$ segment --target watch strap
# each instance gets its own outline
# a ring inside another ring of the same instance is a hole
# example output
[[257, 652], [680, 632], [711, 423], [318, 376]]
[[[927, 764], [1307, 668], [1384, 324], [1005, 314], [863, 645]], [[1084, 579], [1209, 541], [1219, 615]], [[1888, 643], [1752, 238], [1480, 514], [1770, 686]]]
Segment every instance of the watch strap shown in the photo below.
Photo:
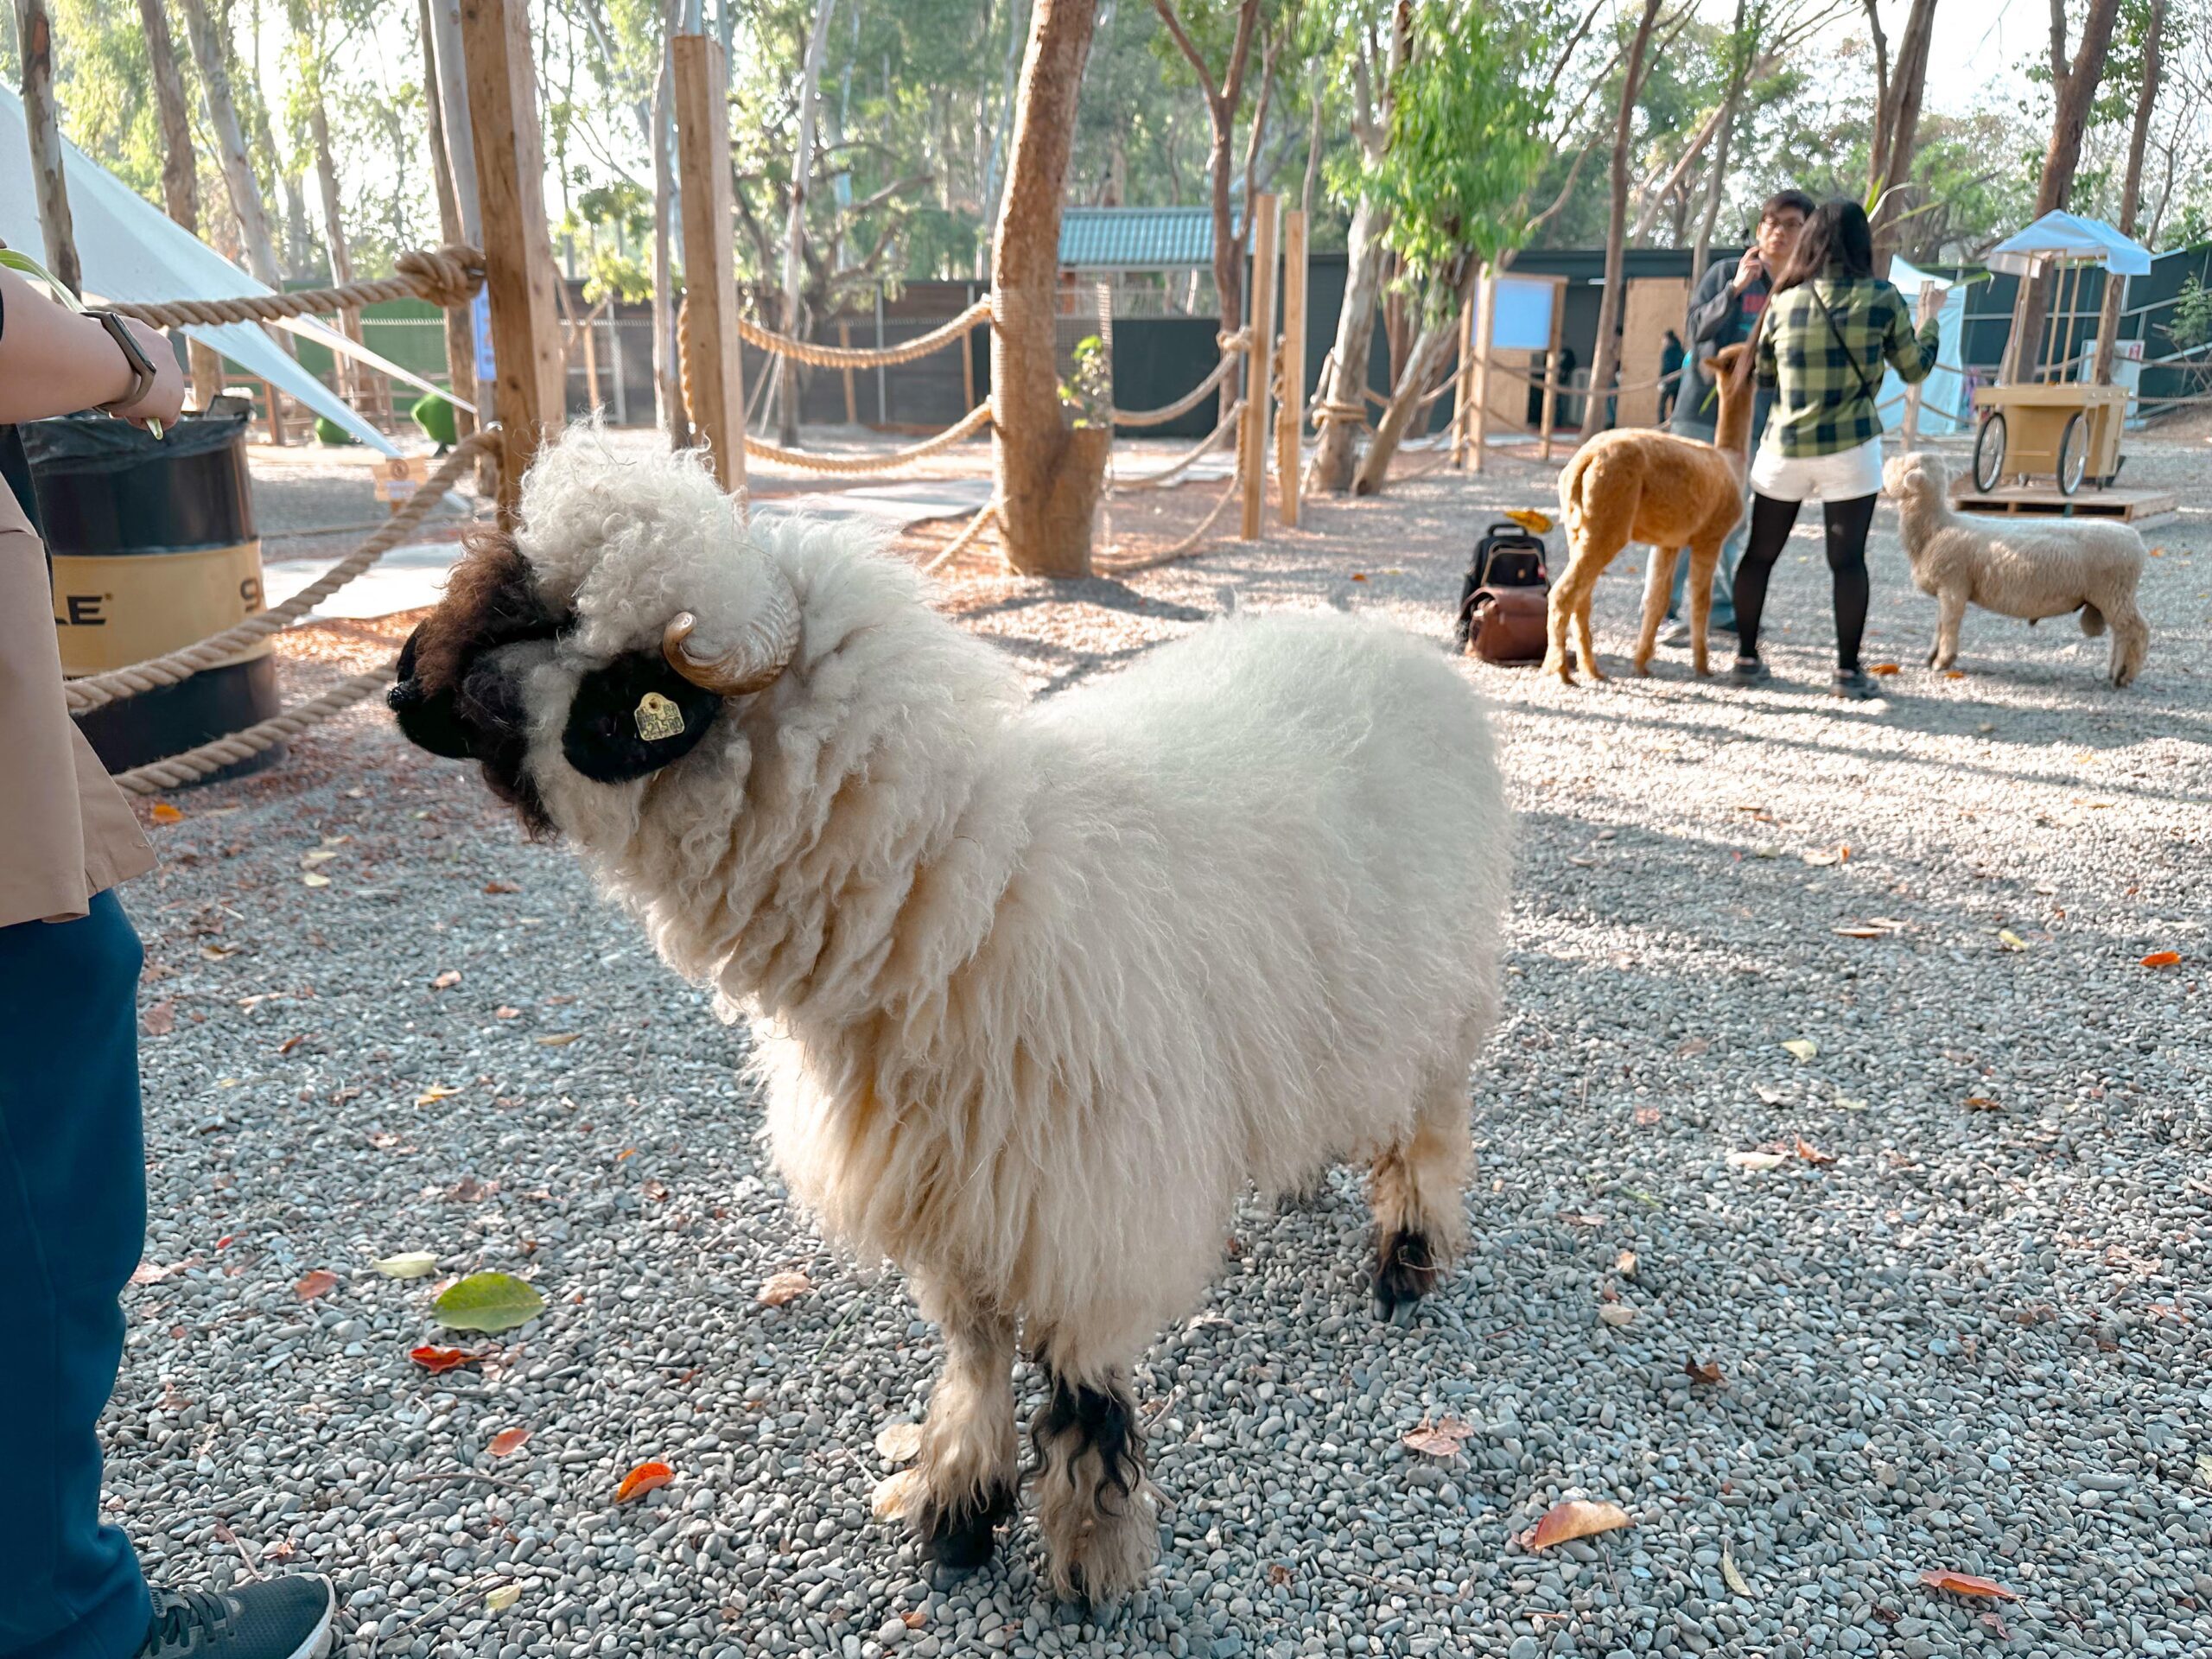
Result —
[[100, 407], [104, 412], [112, 412], [134, 406], [144, 397], [157, 379], [157, 370], [122, 318], [112, 311], [92, 310], [86, 315], [98, 319], [124, 355], [134, 375], [130, 390], [123, 397]]

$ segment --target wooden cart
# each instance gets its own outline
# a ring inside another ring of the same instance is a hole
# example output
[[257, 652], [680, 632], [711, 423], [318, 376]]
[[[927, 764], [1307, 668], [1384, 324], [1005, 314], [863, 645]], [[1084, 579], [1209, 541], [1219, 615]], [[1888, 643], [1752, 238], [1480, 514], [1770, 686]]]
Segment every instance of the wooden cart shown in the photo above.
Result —
[[1974, 406], [1981, 412], [1974, 454], [1974, 482], [1986, 494], [2008, 480], [2049, 477], [2063, 495], [2071, 498], [2085, 480], [2108, 488], [2120, 468], [2120, 443], [2127, 394], [2124, 387], [2057, 381], [1978, 388], [1973, 394]]

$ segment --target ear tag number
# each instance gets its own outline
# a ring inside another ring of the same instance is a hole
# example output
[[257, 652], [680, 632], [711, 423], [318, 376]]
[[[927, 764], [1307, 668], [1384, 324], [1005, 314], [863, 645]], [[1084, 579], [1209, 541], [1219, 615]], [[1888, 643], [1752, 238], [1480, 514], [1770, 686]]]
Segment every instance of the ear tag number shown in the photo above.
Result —
[[684, 718], [677, 704], [659, 692], [647, 692], [637, 705], [633, 715], [636, 728], [640, 738], [647, 741], [655, 741], [682, 735], [685, 729]]

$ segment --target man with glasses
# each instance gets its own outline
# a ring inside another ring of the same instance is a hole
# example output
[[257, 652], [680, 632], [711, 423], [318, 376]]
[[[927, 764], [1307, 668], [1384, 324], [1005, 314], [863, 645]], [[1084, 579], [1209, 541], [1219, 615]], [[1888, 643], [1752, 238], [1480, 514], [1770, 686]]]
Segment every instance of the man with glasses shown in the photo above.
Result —
[[[1748, 340], [1815, 203], [1797, 189], [1785, 189], [1769, 198], [1763, 206], [1753, 243], [1738, 260], [1717, 259], [1705, 272], [1691, 298], [1687, 318], [1694, 366], [1686, 368], [1668, 425], [1680, 435], [1710, 443], [1715, 441], [1719, 405], [1711, 359], [1723, 348]], [[1745, 542], [1745, 526], [1740, 523], [1725, 542], [1714, 575], [1714, 593], [1709, 626], [1713, 632], [1733, 634], [1736, 622], [1732, 595], [1737, 566]], [[1689, 644], [1688, 625], [1681, 620], [1689, 560], [1677, 560], [1662, 644], [1676, 647]], [[1772, 404], [1772, 392], [1761, 388], [1757, 396], [1751, 442], [1755, 452]]]

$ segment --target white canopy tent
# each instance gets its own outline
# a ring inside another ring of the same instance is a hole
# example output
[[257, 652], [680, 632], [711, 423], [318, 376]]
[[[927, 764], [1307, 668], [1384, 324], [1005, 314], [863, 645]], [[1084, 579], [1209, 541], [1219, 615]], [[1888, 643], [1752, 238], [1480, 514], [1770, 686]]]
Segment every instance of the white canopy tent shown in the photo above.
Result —
[[[65, 165], [74, 232], [87, 300], [142, 303], [264, 295], [272, 291], [216, 253], [64, 139]], [[294, 359], [257, 323], [186, 327], [185, 332], [386, 454], [398, 454], [397, 448]], [[37, 214], [22, 105], [16, 92], [0, 86], [0, 239], [36, 257], [44, 242]], [[441, 390], [313, 318], [301, 318], [283, 324], [293, 333], [353, 356], [386, 374], [428, 391]]]
[[2152, 254], [2105, 221], [2054, 210], [1993, 247], [1985, 261], [1992, 270], [2014, 275], [2032, 275], [2045, 261], [2063, 260], [2098, 264], [2121, 277], [2147, 275], [2152, 270]]

